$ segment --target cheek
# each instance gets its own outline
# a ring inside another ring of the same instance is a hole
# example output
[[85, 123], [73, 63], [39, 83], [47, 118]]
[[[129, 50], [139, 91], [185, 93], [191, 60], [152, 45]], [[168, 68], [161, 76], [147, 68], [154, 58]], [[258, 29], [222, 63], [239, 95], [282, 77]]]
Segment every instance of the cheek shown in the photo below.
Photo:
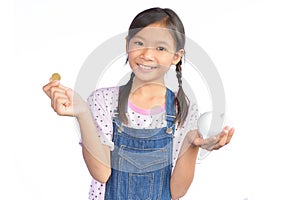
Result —
[[132, 69], [136, 67], [136, 65], [134, 61], [135, 60], [131, 58], [133, 57], [128, 55], [128, 63], [131, 69]]
[[169, 66], [165, 66], [163, 67], [161, 72], [166, 73], [170, 70], [171, 66], [167, 65]]
[[128, 61], [131, 62], [137, 58], [138, 56], [138, 52], [134, 51], [136, 52], [133, 51], [131, 52], [129, 52], [128, 55]]
[[167, 58], [162, 61], [164, 63], [164, 67], [165, 66], [171, 67], [169, 66], [173, 65], [174, 62], [172, 58], [168, 57], [170, 58]]

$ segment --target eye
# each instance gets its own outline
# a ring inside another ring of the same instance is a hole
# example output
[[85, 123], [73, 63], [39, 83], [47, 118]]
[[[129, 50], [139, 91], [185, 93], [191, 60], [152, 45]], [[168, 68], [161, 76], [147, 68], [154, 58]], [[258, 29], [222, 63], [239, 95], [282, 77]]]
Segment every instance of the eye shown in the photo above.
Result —
[[134, 44], [137, 46], [143, 46], [143, 42], [139, 41], [135, 41]]
[[164, 47], [161, 46], [156, 48], [158, 49], [156, 50], [161, 51], [166, 51], [168, 50]]

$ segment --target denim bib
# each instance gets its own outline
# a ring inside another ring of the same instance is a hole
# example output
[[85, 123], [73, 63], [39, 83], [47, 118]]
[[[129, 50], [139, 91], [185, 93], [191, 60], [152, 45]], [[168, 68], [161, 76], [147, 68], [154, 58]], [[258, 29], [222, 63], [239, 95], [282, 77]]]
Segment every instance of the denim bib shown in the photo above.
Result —
[[175, 111], [174, 100], [175, 96], [173, 92], [167, 88], [166, 99], [166, 115], [167, 127], [152, 129], [138, 129], [126, 127], [118, 120], [118, 117], [114, 117], [113, 122], [113, 127], [114, 133], [113, 135], [114, 149], [111, 153], [111, 166], [112, 170], [111, 175], [106, 184], [105, 193], [105, 200], [171, 200], [170, 187], [170, 181], [172, 169], [172, 151], [173, 145], [172, 141], [175, 127], [174, 123], [175, 115]]

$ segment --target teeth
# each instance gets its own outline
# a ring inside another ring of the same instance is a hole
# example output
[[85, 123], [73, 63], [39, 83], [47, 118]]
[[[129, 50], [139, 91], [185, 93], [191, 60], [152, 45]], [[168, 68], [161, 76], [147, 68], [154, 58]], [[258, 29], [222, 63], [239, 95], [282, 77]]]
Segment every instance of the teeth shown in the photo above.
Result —
[[143, 69], [147, 70], [151, 70], [152, 69], [156, 67], [154, 67], [142, 65], [138, 65]]

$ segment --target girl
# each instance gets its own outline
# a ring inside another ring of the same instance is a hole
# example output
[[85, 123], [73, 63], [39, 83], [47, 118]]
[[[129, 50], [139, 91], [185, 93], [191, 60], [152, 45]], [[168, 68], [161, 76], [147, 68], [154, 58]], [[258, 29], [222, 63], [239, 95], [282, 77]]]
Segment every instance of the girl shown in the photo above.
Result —
[[[182, 88], [181, 66], [184, 53], [185, 35], [183, 24], [175, 12], [170, 9], [152, 8], [139, 13], [133, 20], [130, 26], [126, 40], [127, 61], [132, 69], [131, 79], [124, 86], [98, 89], [91, 94], [86, 103], [72, 90], [61, 85], [59, 81], [51, 81], [43, 87], [44, 92], [50, 97], [52, 109], [60, 115], [73, 116], [77, 118], [81, 131], [83, 156], [90, 174], [93, 178], [89, 199], [121, 200], [130, 199], [152, 200], [156, 199], [163, 200], [178, 199], [186, 193], [193, 179], [196, 160], [199, 148], [204, 148], [210, 150], [215, 150], [229, 143], [234, 132], [233, 128], [226, 127], [214, 138], [203, 139], [197, 129], [197, 121], [198, 117], [196, 104], [189, 101]], [[176, 71], [179, 89], [176, 94], [164, 85], [164, 76], [171, 66], [176, 66]]]

